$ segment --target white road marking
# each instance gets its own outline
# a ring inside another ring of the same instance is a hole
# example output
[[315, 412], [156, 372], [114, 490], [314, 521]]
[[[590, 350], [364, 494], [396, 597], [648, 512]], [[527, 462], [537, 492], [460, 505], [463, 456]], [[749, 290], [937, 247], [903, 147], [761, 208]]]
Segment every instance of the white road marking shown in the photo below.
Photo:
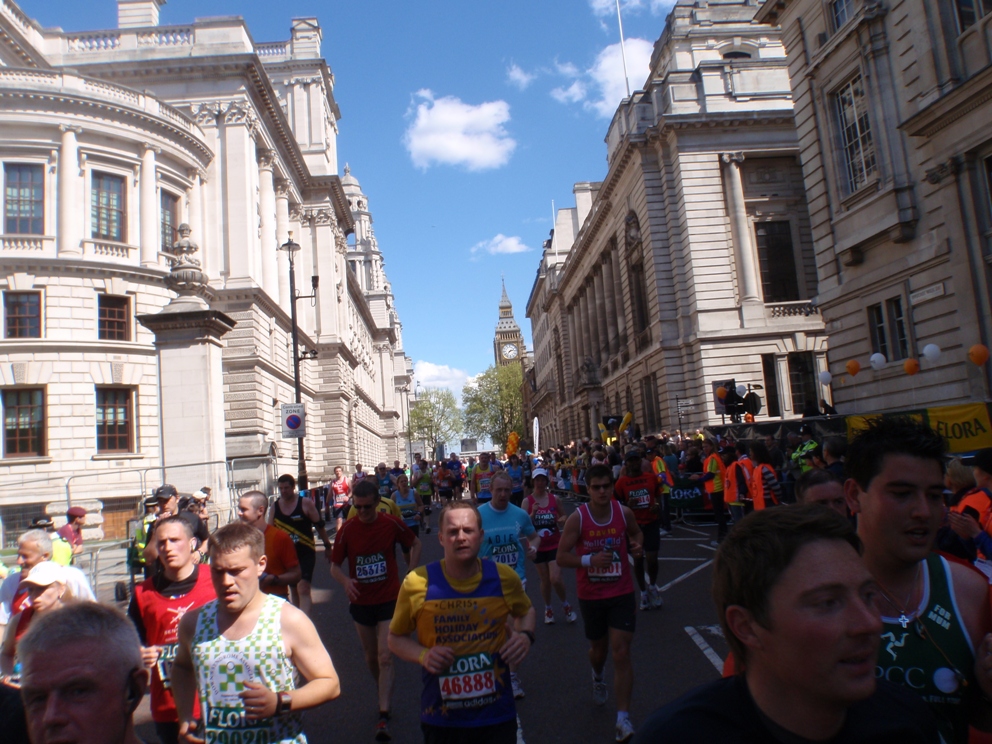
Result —
[[695, 628], [687, 625], [684, 629], [690, 637], [713, 665], [718, 673], [722, 674], [724, 662], [720, 657]]
[[713, 560], [707, 560], [707, 561], [697, 566], [691, 570], [685, 573], [659, 588], [659, 591], [663, 592], [683, 581], [698, 572], [706, 568], [712, 564]]
[[699, 547], [707, 549], [715, 552], [718, 549], [714, 547], [713, 546], [699, 543], [697, 543], [697, 547]]
[[683, 525], [676, 525], [678, 528], [697, 535], [703, 536], [707, 536], [708, 533], [686, 527]]

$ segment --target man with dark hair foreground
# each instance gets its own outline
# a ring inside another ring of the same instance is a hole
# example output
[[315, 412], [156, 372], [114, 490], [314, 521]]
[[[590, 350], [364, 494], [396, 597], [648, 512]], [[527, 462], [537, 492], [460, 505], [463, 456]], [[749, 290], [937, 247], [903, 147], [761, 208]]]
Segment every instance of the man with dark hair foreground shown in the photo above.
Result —
[[714, 562], [713, 596], [723, 630], [741, 673], [700, 687], [654, 713], [635, 738], [635, 744], [653, 744], [657, 742], [754, 744], [804, 742], [934, 744], [939, 741], [934, 718], [917, 695], [874, 677], [882, 625], [874, 606], [875, 583], [859, 557], [860, 542], [848, 520], [819, 506], [797, 506], [754, 512], [739, 523], [722, 543]]
[[864, 562], [878, 586], [877, 604], [882, 616], [883, 651], [879, 653], [876, 675], [911, 689], [928, 703], [948, 744], [966, 744], [970, 725], [982, 730], [992, 730], [992, 638], [987, 579], [967, 566], [947, 561], [931, 551], [945, 513], [943, 497], [946, 442], [928, 426], [906, 417], [885, 417], [872, 422], [848, 444], [845, 490], [850, 510], [858, 516], [858, 534], [864, 545]]
[[[141, 744], [134, 730], [133, 715], [147, 689], [148, 673], [143, 664], [139, 638], [133, 626], [121, 612], [92, 602], [79, 602], [39, 617], [19, 641], [18, 652], [22, 667], [21, 690], [31, 741], [35, 744], [48, 744], [52, 742], [74, 742], [78, 744]], [[0, 737], [6, 743], [9, 732], [5, 729]]]
[[[339, 681], [332, 662], [308, 616], [288, 602], [260, 590], [259, 579], [266, 569], [263, 533], [252, 526], [238, 520], [218, 529], [210, 539], [210, 572], [217, 599], [185, 614], [179, 626], [179, 646], [172, 669], [173, 694], [180, 717], [180, 739], [187, 742], [284, 742], [305, 744], [301, 711], [326, 703], [340, 695]], [[200, 722], [191, 715], [198, 691], [201, 710]]]

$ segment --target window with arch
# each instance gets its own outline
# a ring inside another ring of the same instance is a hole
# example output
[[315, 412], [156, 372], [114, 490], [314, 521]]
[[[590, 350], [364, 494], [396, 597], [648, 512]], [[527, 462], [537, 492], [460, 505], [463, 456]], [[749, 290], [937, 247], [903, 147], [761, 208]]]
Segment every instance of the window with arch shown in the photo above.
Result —
[[750, 53], [738, 50], [732, 50], [722, 54], [722, 58], [727, 60], [738, 59], [750, 59], [753, 57]]
[[646, 284], [641, 232], [639, 221], [635, 213], [631, 211], [627, 216], [625, 222], [625, 247], [628, 263], [628, 275], [632, 305], [633, 317], [633, 325], [635, 334], [639, 334], [647, 329], [649, 323]]

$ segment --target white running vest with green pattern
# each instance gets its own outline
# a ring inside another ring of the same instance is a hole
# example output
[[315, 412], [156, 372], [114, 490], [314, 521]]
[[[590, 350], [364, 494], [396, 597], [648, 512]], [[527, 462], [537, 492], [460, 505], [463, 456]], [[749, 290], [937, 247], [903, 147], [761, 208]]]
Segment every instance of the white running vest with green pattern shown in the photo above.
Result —
[[255, 721], [246, 720], [243, 701], [238, 695], [246, 689], [245, 682], [258, 682], [275, 692], [287, 692], [296, 689], [296, 672], [284, 649], [281, 631], [280, 614], [284, 600], [273, 595], [265, 595], [266, 599], [255, 627], [246, 638], [231, 641], [222, 636], [217, 625], [218, 601], [213, 601], [203, 606], [198, 617], [192, 645], [192, 653], [200, 697], [207, 744], [306, 744], [301, 712]]

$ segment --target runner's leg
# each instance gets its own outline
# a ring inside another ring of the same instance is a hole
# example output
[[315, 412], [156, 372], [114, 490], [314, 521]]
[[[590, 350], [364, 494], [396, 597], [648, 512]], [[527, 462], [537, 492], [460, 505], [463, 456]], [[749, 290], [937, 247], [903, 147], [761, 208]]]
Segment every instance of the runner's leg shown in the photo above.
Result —
[[551, 607], [551, 581], [549, 567], [558, 564], [552, 563], [541, 563], [535, 564], [539, 575], [540, 587], [540, 592], [546, 607]]
[[[563, 604], [568, 604], [567, 599], [565, 586], [561, 574], [560, 568], [554, 559], [550, 563], [546, 564], [548, 566], [550, 575], [550, 582]], [[550, 591], [545, 603], [550, 603]]]
[[355, 622], [354, 623], [362, 648], [366, 664], [378, 688], [380, 677], [380, 669], [379, 662], [380, 656], [378, 642], [378, 626], [370, 626]]
[[629, 712], [634, 679], [632, 665], [630, 657], [630, 649], [633, 636], [632, 632], [609, 628], [609, 644], [613, 659], [614, 675], [614, 687], [616, 696], [618, 712]]
[[393, 656], [388, 647], [389, 620], [379, 622], [375, 629], [369, 629], [375, 631], [377, 636], [378, 662], [378, 679], [377, 677], [379, 708], [380, 713], [388, 713], [391, 708], [391, 698], [394, 686], [395, 672], [393, 661]]

